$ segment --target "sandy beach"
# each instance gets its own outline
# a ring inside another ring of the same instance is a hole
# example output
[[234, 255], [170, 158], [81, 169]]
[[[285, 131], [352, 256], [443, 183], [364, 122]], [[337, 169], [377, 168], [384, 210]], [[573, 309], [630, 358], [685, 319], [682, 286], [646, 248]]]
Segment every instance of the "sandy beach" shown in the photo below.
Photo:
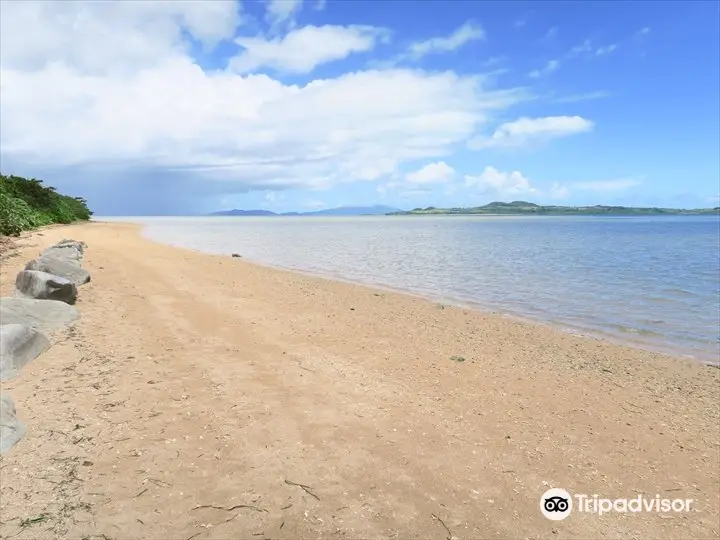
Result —
[[[1, 295], [12, 295], [15, 274], [43, 248], [65, 237], [88, 242], [84, 264], [93, 280], [79, 289], [80, 322], [51, 336], [54, 346], [1, 388], [12, 394], [29, 434], [0, 460], [0, 538], [142, 538], [165, 539], [246, 538], [719, 538], [720, 530], [720, 368], [562, 332], [553, 328], [438, 304], [420, 298], [263, 267], [233, 257], [208, 255], [162, 245], [142, 238], [138, 226], [114, 223], [90, 223], [49, 229], [21, 238], [17, 252], [1, 264]], [[690, 513], [574, 513], [563, 521], [549, 521], [540, 512], [540, 496], [551, 487], [613, 499], [639, 496], [694, 500]]]

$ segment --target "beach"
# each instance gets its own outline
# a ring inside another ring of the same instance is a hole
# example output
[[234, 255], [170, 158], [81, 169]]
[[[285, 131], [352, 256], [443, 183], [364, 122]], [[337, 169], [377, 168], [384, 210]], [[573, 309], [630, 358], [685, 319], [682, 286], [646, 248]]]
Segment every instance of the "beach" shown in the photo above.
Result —
[[[81, 288], [77, 306], [83, 316], [74, 326], [51, 336], [54, 346], [1, 388], [12, 393], [29, 434], [0, 460], [0, 537], [31, 538], [408, 538], [720, 538], [720, 370], [715, 367], [487, 313], [443, 305], [417, 297], [260, 266], [228, 255], [209, 255], [145, 240], [137, 225], [97, 222], [46, 229], [20, 239], [18, 252], [1, 264], [1, 295], [11, 295], [16, 273], [42, 249], [66, 237], [88, 242], [84, 264], [93, 280]], [[548, 521], [540, 511], [540, 496], [550, 487], [613, 499], [647, 496], [694, 501], [689, 513], [574, 513], [563, 521]]]

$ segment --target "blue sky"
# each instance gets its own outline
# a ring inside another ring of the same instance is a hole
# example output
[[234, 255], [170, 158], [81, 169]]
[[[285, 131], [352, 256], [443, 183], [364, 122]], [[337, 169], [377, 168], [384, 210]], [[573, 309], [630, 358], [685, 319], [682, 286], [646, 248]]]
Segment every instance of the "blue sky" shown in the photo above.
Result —
[[183, 214], [233, 208], [266, 208], [277, 211], [308, 210], [344, 205], [385, 204], [403, 208], [422, 206], [473, 206], [496, 200], [526, 200], [551, 204], [613, 204], [691, 207], [720, 206], [720, 14], [717, 2], [420, 2], [311, 0], [148, 2], [4, 2], [0, 4], [0, 118], [0, 163], [3, 173], [37, 176], [64, 192], [85, 196], [98, 215]]

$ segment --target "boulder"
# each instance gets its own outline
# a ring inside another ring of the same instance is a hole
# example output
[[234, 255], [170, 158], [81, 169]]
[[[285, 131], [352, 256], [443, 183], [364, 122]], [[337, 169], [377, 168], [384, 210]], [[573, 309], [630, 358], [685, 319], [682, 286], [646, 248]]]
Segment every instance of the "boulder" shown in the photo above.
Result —
[[47, 256], [28, 262], [25, 267], [25, 270], [29, 270], [45, 272], [51, 274], [62, 277], [71, 281], [77, 286], [82, 285], [90, 281], [91, 277], [89, 273], [78, 265], [62, 259]]
[[63, 253], [62, 251], [51, 250], [50, 252], [42, 253], [39, 259], [49, 259], [61, 261], [65, 263], [69, 264], [79, 269], [82, 265], [82, 260], [66, 256], [67, 253]]
[[47, 337], [38, 330], [26, 325], [16, 324], [5, 324], [0, 326], [0, 380], [6, 380], [16, 376], [25, 364], [33, 360], [50, 348], [50, 343]]
[[81, 261], [83, 257], [82, 253], [75, 245], [62, 245], [60, 246], [52, 246], [46, 249], [42, 252], [41, 256], [49, 256], [76, 261]]
[[76, 285], [68, 279], [45, 272], [32, 270], [24, 270], [19, 272], [16, 278], [16, 286], [15, 295], [21, 297], [48, 300], [58, 300], [72, 305], [76, 302], [78, 293]]
[[3, 325], [10, 324], [21, 324], [33, 327], [43, 332], [48, 332], [69, 325], [81, 316], [76, 308], [60, 301], [52, 300], [41, 300], [13, 297], [2, 297], [0, 301], [0, 320]]
[[84, 254], [84, 249], [88, 246], [85, 242], [73, 240], [74, 239], [64, 239], [51, 246], [55, 248], [72, 246], [76, 248], [81, 254]]
[[26, 427], [17, 417], [14, 403], [11, 397], [7, 394], [3, 394], [0, 398], [0, 453], [5, 453], [11, 449], [16, 443], [22, 439], [26, 432]]

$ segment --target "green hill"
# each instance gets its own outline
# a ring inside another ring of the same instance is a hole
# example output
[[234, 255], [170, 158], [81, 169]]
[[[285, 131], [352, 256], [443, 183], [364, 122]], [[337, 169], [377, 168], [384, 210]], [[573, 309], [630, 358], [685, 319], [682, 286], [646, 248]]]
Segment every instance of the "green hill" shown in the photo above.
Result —
[[13, 175], [7, 176], [0, 174], [0, 235], [17, 236], [23, 231], [51, 224], [66, 224], [81, 220], [89, 220], [92, 214], [83, 198], [64, 195], [56, 192], [55, 188], [42, 185], [42, 181], [32, 178], [25, 178]]
[[418, 208], [405, 212], [396, 212], [389, 215], [622, 215], [626, 216], [639, 215], [692, 215], [715, 214], [720, 213], [720, 208], [691, 209], [652, 208], [597, 205], [591, 206], [541, 206], [534, 203], [523, 201], [507, 202], [492, 202], [484, 206], [464, 208], [438, 208], [434, 207]]

